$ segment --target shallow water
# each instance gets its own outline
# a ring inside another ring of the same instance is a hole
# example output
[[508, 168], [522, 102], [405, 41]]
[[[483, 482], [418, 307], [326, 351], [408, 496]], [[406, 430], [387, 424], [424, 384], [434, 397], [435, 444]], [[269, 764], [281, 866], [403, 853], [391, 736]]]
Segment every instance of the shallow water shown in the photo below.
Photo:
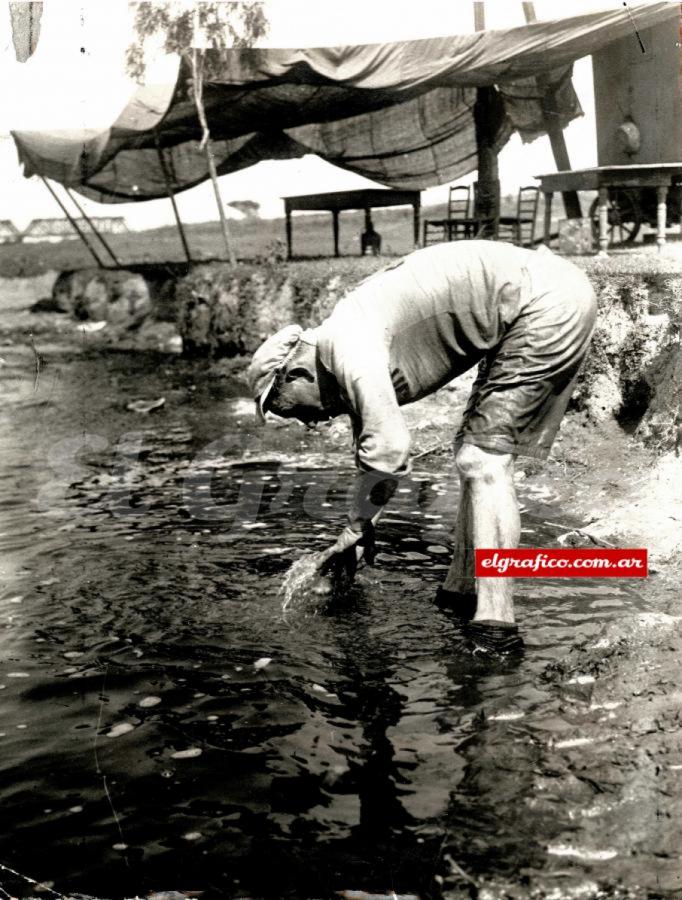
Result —
[[[0, 376], [5, 401], [1, 442], [3, 586], [0, 602], [0, 803], [7, 826], [0, 835], [0, 862], [56, 889], [118, 898], [158, 890], [205, 890], [205, 896], [326, 897], [348, 888], [437, 896], [446, 853], [470, 877], [566, 870], [565, 834], [575, 832], [586, 794], [553, 795], [549, 748], [591, 736], [589, 720], [577, 735], [574, 717], [542, 674], [575, 643], [597, 634], [604, 624], [645, 606], [632, 582], [532, 580], [518, 584], [517, 614], [528, 648], [522, 660], [493, 664], [474, 661], [464, 650], [459, 625], [431, 603], [449, 561], [448, 529], [454, 518], [456, 495], [449, 466], [417, 472], [395, 497], [379, 529], [377, 567], [363, 570], [345, 601], [282, 612], [279, 591], [284, 571], [305, 551], [329, 545], [342, 526], [349, 456], [327, 452], [326, 438], [292, 430], [254, 428], [237, 383], [183, 360], [148, 354], [72, 353], [48, 347], [36, 388], [34, 357], [29, 347], [5, 346]], [[562, 513], [543, 497], [523, 496], [525, 544], [545, 547], [556, 536]], [[130, 399], [166, 397], [164, 408], [146, 417], [124, 409]], [[582, 853], [593, 865], [609, 866], [609, 850], [593, 843]], [[19, 897], [33, 893], [24, 879], [0, 876], [0, 884]]]

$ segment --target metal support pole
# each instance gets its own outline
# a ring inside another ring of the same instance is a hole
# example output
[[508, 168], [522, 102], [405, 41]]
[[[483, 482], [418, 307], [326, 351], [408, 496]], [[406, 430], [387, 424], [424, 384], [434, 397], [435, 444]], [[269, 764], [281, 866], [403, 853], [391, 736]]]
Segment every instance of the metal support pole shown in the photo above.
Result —
[[89, 242], [84, 233], [79, 226], [76, 221], [71, 215], [55, 191], [44, 176], [40, 176], [43, 182], [78, 235], [88, 250], [95, 260], [98, 267], [104, 268], [104, 265], [94, 248]]
[[67, 194], [77, 209], [83, 219], [87, 222], [93, 233], [99, 240], [102, 245], [113, 261], [116, 266], [120, 267], [120, 263], [110, 246], [103, 236], [99, 233], [94, 224], [82, 208], [71, 190], [67, 186], [65, 189]]
[[171, 202], [183, 249], [188, 263], [192, 264], [192, 260], [187, 240], [177, 206], [169, 174], [163, 154], [157, 138], [156, 143], [157, 154], [164, 179], [167, 193]]

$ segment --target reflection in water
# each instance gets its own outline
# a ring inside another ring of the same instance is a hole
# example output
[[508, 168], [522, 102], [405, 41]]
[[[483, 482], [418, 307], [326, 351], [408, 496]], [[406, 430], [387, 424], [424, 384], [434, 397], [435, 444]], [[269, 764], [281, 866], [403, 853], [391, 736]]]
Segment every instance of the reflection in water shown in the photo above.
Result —
[[[547, 843], [570, 827], [571, 804], [585, 804], [593, 790], [577, 781], [561, 805], [553, 801], [547, 741], [571, 736], [572, 722], [539, 674], [576, 642], [638, 602], [624, 582], [603, 587], [587, 580], [568, 594], [558, 580], [520, 588], [519, 615], [529, 652], [515, 663], [481, 664], [465, 653], [458, 625], [430, 602], [449, 562], [447, 528], [454, 519], [457, 498], [449, 471], [417, 472], [396, 497], [380, 527], [377, 568], [363, 570], [345, 601], [282, 613], [278, 593], [284, 571], [302, 552], [327, 546], [341, 525], [348, 483], [347, 460], [318, 438], [296, 430], [260, 431], [228, 407], [240, 386], [187, 362], [148, 355], [52, 356], [38, 393], [34, 397], [29, 355], [15, 347], [2, 350], [9, 363], [2, 371], [7, 421], [1, 438], [4, 527], [0, 698], [3, 813], [11, 826], [0, 837], [0, 861], [58, 888], [120, 898], [159, 889], [204, 890], [207, 896], [325, 897], [346, 888], [438, 896], [447, 855], [467, 878], [551, 866]], [[138, 395], [167, 397], [165, 409], [144, 418], [124, 409]], [[524, 540], [540, 547], [552, 540], [528, 510]], [[31, 894], [30, 886], [8, 876], [0, 882], [19, 897]]]

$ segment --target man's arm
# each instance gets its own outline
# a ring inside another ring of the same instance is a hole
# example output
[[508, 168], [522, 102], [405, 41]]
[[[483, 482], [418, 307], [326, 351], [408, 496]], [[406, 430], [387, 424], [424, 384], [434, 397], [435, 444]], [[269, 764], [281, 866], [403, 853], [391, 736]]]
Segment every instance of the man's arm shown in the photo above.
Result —
[[399, 407], [390, 375], [388, 354], [383, 346], [375, 347], [358, 357], [357, 350], [346, 354], [335, 375], [352, 413], [356, 449], [355, 456], [358, 472], [351, 489], [349, 511], [349, 523], [337, 540], [338, 552], [342, 552], [359, 541], [372, 527], [380, 515], [383, 508], [395, 492], [399, 479], [409, 473], [410, 435]]

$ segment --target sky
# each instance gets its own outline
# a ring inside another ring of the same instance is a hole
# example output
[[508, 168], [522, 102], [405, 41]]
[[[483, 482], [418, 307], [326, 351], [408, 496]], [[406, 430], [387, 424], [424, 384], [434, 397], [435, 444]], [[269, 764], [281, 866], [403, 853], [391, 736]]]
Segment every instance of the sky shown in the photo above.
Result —
[[[24, 66], [16, 62], [9, 32], [7, 0], [0, 0], [0, 77], [15, 88], [0, 99], [0, 219], [11, 219], [21, 229], [33, 218], [62, 215], [41, 181], [23, 178], [8, 129], [39, 130], [81, 127], [85, 124], [96, 133], [113, 121], [125, 104], [132, 87], [120, 64], [129, 38], [129, 15], [126, 0], [46, 0], [38, 51]], [[473, 31], [473, 8], [469, 0], [362, 0], [316, 0], [269, 0], [265, 10], [271, 27], [263, 46], [317, 46], [350, 43], [368, 43]], [[249, 199], [258, 202], [265, 218], [283, 215], [282, 193], [297, 194], [367, 187], [373, 182], [328, 164], [317, 157], [309, 156], [296, 160], [263, 162], [244, 171], [221, 177], [221, 191], [225, 202]], [[591, 65], [588, 57], [575, 63], [574, 84], [586, 115], [570, 124], [565, 133], [572, 167], [596, 165], [596, 140]], [[547, 137], [524, 146], [516, 134], [500, 154], [500, 174], [503, 192], [513, 193], [536, 175], [556, 169]], [[133, 204], [98, 204], [82, 199], [86, 213], [94, 215], [123, 215], [131, 229], [150, 228], [173, 223], [172, 210], [167, 199]], [[188, 222], [208, 221], [217, 218], [211, 186], [207, 183], [178, 195], [181, 217]], [[488, 27], [512, 26], [523, 22], [521, 3], [516, 0], [487, 0], [486, 11]], [[535, 0], [539, 19], [565, 14], [564, 0]], [[571, 0], [571, 12], [621, 4], [607, 0]], [[447, 185], [423, 191], [423, 204], [439, 202], [447, 195]], [[172, 63], [159, 52], [152, 57], [160, 78]], [[475, 180], [474, 172], [463, 183]]]

